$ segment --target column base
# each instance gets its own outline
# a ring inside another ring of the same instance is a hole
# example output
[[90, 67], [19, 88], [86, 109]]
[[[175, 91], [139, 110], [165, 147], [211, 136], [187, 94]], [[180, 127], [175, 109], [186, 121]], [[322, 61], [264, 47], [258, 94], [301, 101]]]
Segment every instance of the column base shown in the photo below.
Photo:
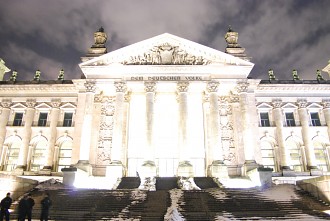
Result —
[[143, 178], [148, 177], [156, 177], [157, 175], [157, 169], [154, 161], [148, 160], [146, 162], [145, 160], [141, 166], [140, 170], [137, 172], [139, 172], [139, 176]]
[[208, 166], [208, 176], [212, 177], [223, 178], [228, 178], [228, 170], [227, 166], [223, 163], [224, 162], [219, 160], [217, 161], [213, 161], [211, 165]]
[[242, 174], [243, 176], [247, 176], [248, 172], [257, 168], [261, 166], [257, 164], [255, 160], [246, 160], [242, 168], [243, 169]]
[[193, 167], [191, 163], [188, 161], [181, 161], [178, 166], [177, 172], [177, 176], [180, 177], [193, 177], [194, 175]]
[[323, 173], [320, 169], [316, 168], [311, 168], [310, 171], [310, 175], [313, 176], [322, 176], [323, 174]]
[[267, 188], [272, 186], [272, 173], [273, 169], [269, 168], [259, 167], [248, 171], [247, 174], [247, 175], [256, 187], [257, 186], [261, 186]]
[[80, 160], [73, 166], [76, 167], [76, 168], [81, 170], [85, 172], [87, 172], [85, 173], [89, 176], [92, 176], [92, 167], [88, 160]]
[[76, 167], [70, 167], [68, 168], [64, 168], [61, 170], [63, 174], [63, 184], [67, 186], [73, 187], [75, 182], [76, 177], [77, 169]]
[[106, 177], [111, 178], [122, 178], [125, 174], [125, 168], [122, 163], [121, 161], [112, 161], [106, 168]]
[[26, 166], [22, 165], [20, 165], [16, 166], [16, 167], [11, 173], [11, 174], [19, 176], [24, 174], [25, 169], [26, 171]]

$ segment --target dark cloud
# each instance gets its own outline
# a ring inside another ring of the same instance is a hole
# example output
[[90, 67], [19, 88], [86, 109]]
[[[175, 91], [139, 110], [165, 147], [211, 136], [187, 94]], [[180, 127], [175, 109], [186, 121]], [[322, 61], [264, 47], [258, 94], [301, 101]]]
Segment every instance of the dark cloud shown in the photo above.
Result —
[[254, 78], [266, 79], [268, 68], [273, 68], [278, 79], [291, 79], [291, 69], [297, 69], [301, 79], [315, 79], [315, 71], [326, 66], [330, 56], [330, 15], [328, 11], [330, 2], [326, 0], [233, 0], [229, 1], [215, 0], [164, 0], [129, 0], [125, 1], [105, 0], [59, 0], [53, 1], [31, 0], [27, 1], [9, 1], [0, 8], [0, 38], [2, 43], [0, 49], [0, 57], [4, 59], [8, 67], [19, 72], [19, 79], [29, 80], [33, 78], [35, 70], [40, 69], [42, 73], [42, 79], [55, 79], [60, 69], [64, 68], [67, 79], [80, 78], [81, 73], [79, 69], [80, 57], [85, 55], [88, 49], [93, 44], [93, 34], [100, 26], [104, 27], [109, 37], [107, 46], [110, 51], [147, 39], [166, 32], [188, 39], [224, 52], [226, 46], [224, 36], [230, 24], [239, 34], [239, 42], [241, 46], [246, 48], [246, 53], [251, 57], [255, 66], [250, 76]]

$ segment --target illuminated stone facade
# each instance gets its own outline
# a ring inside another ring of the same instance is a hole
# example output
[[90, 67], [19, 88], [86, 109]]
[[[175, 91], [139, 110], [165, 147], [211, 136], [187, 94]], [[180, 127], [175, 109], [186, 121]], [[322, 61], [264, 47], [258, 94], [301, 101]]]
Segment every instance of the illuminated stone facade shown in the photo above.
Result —
[[[299, 79], [282, 81], [276, 79], [273, 72], [269, 71], [269, 80], [249, 79], [248, 76], [254, 65], [245, 54], [244, 49], [237, 44], [237, 34], [230, 29], [225, 37], [228, 45], [224, 53], [167, 33], [108, 53], [105, 47], [106, 36], [102, 28], [95, 35], [95, 44], [91, 47], [79, 66], [85, 75], [83, 79], [64, 80], [64, 71], [60, 72], [58, 79], [53, 81], [43, 81], [37, 78], [31, 81], [17, 82], [14, 71], [11, 78], [0, 82], [0, 168], [3, 172], [18, 174], [52, 174], [60, 173], [62, 168], [73, 166], [95, 176], [135, 176], [139, 173], [145, 176], [210, 176], [214, 177], [243, 176], [250, 170], [257, 168], [273, 168], [273, 175], [312, 175], [329, 174], [330, 168], [330, 82], [322, 79], [303, 81]], [[2, 75], [10, 70], [1, 62]]]

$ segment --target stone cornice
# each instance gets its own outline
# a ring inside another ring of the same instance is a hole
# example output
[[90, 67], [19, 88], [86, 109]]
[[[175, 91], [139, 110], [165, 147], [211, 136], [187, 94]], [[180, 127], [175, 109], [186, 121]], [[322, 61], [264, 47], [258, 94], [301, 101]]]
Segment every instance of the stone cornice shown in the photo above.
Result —
[[297, 91], [308, 91], [309, 93], [312, 91], [329, 91], [330, 89], [330, 84], [259, 84], [256, 90], [264, 92], [265, 91], [277, 92], [290, 91], [294, 92]]
[[31, 92], [39, 91], [46, 92], [60, 92], [67, 91], [75, 92], [77, 91], [76, 87], [72, 84], [24, 84], [26, 85], [20, 84], [10, 84], [5, 85], [0, 85], [0, 92], [20, 91], [24, 91], [24, 93]]

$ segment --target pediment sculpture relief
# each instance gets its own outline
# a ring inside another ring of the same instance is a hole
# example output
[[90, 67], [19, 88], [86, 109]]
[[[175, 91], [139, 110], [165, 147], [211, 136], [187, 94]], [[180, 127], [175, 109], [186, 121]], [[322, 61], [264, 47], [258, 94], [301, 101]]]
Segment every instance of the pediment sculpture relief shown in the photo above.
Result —
[[163, 44], [158, 46], [155, 46], [147, 52], [143, 54], [135, 56], [131, 56], [127, 61], [122, 62], [122, 64], [127, 65], [206, 65], [211, 63], [211, 61], [200, 56], [191, 55], [186, 51], [179, 48], [179, 46], [174, 46], [168, 43]]

